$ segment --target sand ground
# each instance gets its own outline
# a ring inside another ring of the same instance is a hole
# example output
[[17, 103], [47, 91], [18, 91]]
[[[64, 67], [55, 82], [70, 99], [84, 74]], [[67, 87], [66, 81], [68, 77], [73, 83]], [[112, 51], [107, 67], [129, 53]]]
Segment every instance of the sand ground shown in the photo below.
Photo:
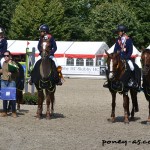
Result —
[[[111, 96], [108, 89], [103, 88], [103, 84], [105, 80], [93, 79], [67, 79], [63, 86], [57, 86], [56, 94], [55, 111], [54, 115], [51, 120], [47, 120], [44, 118], [40, 120], [36, 120], [35, 118], [37, 106], [33, 105], [21, 105], [21, 112], [18, 113], [18, 118], [13, 118], [10, 116], [3, 118], [2, 116], [0, 119], [0, 150], [115, 150], [150, 150], [150, 125], [146, 125], [146, 120], [148, 116], [148, 103], [145, 98], [143, 92], [138, 93], [139, 109], [141, 110], [135, 114], [136, 120], [131, 122], [128, 124], [123, 124], [123, 101], [121, 95], [117, 94], [116, 109], [116, 123], [111, 123], [106, 120], [110, 118], [111, 108]], [[2, 108], [2, 101], [0, 101], [0, 108]], [[44, 106], [44, 113], [45, 111], [45, 104]]]

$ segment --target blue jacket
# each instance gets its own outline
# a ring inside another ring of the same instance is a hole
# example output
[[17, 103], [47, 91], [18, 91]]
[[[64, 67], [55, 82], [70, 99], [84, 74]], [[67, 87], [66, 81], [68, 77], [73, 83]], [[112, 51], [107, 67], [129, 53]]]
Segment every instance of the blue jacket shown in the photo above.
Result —
[[3, 55], [7, 50], [7, 44], [8, 46], [7, 41], [4, 37], [3, 39], [0, 40], [0, 57], [3, 57]]
[[[55, 51], [56, 53], [57, 47], [56, 42], [55, 41], [53, 37], [54, 36], [51, 36], [50, 41], [50, 46], [51, 44], [50, 51], [50, 55], [53, 56], [54, 56]], [[42, 47], [41, 46], [42, 39], [41, 37], [38, 43], [38, 49], [41, 54], [41, 52]]]
[[115, 54], [117, 51], [121, 51], [121, 52], [120, 54], [121, 58], [126, 60], [131, 58], [131, 57], [133, 50], [133, 44], [131, 39], [129, 38], [127, 38], [124, 46], [125, 50], [126, 51], [122, 51], [120, 50], [122, 49], [121, 46], [123, 46], [119, 43], [121, 43], [121, 38], [119, 37], [116, 41], [116, 43], [114, 49]]

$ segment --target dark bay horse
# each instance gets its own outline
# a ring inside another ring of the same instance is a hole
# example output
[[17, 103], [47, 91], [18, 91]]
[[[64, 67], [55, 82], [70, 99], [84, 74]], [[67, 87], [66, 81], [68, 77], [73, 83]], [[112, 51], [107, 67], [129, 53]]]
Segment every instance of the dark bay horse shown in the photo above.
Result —
[[[43, 102], [45, 98], [46, 100], [46, 106], [47, 104], [46, 113], [46, 119], [50, 119], [50, 114], [53, 114], [54, 110], [55, 94], [56, 86], [56, 82], [58, 82], [59, 78], [56, 67], [55, 62], [51, 59], [49, 58], [50, 54], [50, 44], [49, 40], [51, 40], [48, 38], [44, 39], [43, 37], [41, 48], [42, 46], [41, 54], [41, 58], [35, 65], [31, 73], [31, 76], [38, 92], [38, 102], [37, 115], [37, 119], [40, 119], [42, 116], [43, 106]], [[45, 95], [44, 93], [45, 90]]]
[[[120, 53], [112, 53], [110, 54], [106, 51], [104, 52], [108, 55], [107, 62], [108, 69], [106, 74], [107, 80], [109, 87], [109, 91], [111, 92], [112, 98], [112, 103], [111, 120], [113, 122], [115, 122], [115, 112], [116, 100], [116, 96], [117, 92], [123, 95], [123, 99], [124, 115], [124, 123], [129, 123], [129, 118], [130, 114], [129, 107], [129, 100], [128, 91], [130, 90], [131, 100], [132, 98], [132, 104], [131, 119], [134, 119], [134, 113], [137, 112], [138, 112], [137, 92], [137, 91], [131, 88], [131, 89], [129, 89], [125, 88], [122, 84], [122, 89], [119, 91], [115, 90], [115, 88], [113, 88], [113, 83], [116, 83], [120, 78], [123, 74], [126, 68], [126, 66], [125, 62], [122, 61], [120, 57]], [[114, 77], [109, 77], [112, 75]]]
[[147, 123], [150, 124], [150, 49], [144, 49], [143, 51], [142, 49], [141, 57], [142, 71], [143, 83], [142, 85], [144, 92], [146, 98], [149, 103], [149, 113]]

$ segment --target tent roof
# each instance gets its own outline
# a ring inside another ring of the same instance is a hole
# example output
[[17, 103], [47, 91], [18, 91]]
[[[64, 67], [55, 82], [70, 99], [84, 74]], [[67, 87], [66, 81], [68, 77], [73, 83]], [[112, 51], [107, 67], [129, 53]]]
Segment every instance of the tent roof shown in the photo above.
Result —
[[37, 47], [38, 41], [30, 41], [16, 40], [10, 40], [6, 41], [8, 42], [8, 49], [12, 54], [16, 55], [25, 54], [26, 53], [27, 43], [28, 41], [29, 43], [28, 47], [31, 52], [32, 50], [32, 48], [35, 47], [35, 52], [38, 53], [39, 53]]
[[74, 42], [70, 48], [65, 52], [65, 57], [72, 58], [95, 58], [96, 55], [103, 55], [105, 49], [108, 50], [108, 45], [104, 42]]
[[[132, 57], [135, 57], [141, 54], [136, 48], [133, 44], [133, 50]], [[115, 43], [107, 52], [110, 54], [111, 53], [113, 53], [115, 45]], [[106, 53], [104, 51], [104, 56], [106, 56]]]
[[65, 52], [70, 48], [73, 43], [72, 41], [56, 41], [57, 46], [57, 50], [55, 54], [55, 57], [64, 57]]
[[[63, 56], [70, 58], [95, 58], [95, 56], [103, 56], [104, 50], [108, 50], [109, 49], [108, 45], [104, 42], [81, 42], [63, 41], [56, 41], [57, 46], [57, 50], [55, 54], [55, 57], [65, 57]], [[8, 40], [8, 50], [14, 55], [18, 55], [25, 54], [26, 52], [26, 48], [28, 47], [31, 52], [32, 50], [32, 48], [35, 47], [35, 49], [36, 57], [39, 53], [38, 48], [37, 50], [38, 41], [34, 41], [16, 40]], [[30, 43], [27, 45], [28, 41]]]
[[150, 45], [146, 48], [149, 49], [150, 49]]

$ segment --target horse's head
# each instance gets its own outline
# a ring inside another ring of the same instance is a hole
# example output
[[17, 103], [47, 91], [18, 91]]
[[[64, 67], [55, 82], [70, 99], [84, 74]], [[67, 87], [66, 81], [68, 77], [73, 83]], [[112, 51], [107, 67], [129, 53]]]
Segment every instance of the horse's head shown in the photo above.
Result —
[[108, 75], [109, 79], [111, 79], [115, 77], [115, 78], [119, 78], [120, 75], [122, 70], [121, 69], [123, 64], [120, 58], [120, 52], [114, 53], [109, 54], [106, 50], [105, 53], [106, 53], [108, 57], [106, 63], [107, 63], [108, 71]]
[[141, 58], [141, 62], [142, 66], [143, 74], [146, 75], [150, 72], [150, 49], [145, 49], [143, 50], [142, 51]]
[[50, 45], [51, 47], [50, 42], [50, 38], [48, 36], [44, 36], [42, 40], [41, 47], [42, 47], [41, 54], [42, 59], [46, 59], [45, 58], [50, 56]]

